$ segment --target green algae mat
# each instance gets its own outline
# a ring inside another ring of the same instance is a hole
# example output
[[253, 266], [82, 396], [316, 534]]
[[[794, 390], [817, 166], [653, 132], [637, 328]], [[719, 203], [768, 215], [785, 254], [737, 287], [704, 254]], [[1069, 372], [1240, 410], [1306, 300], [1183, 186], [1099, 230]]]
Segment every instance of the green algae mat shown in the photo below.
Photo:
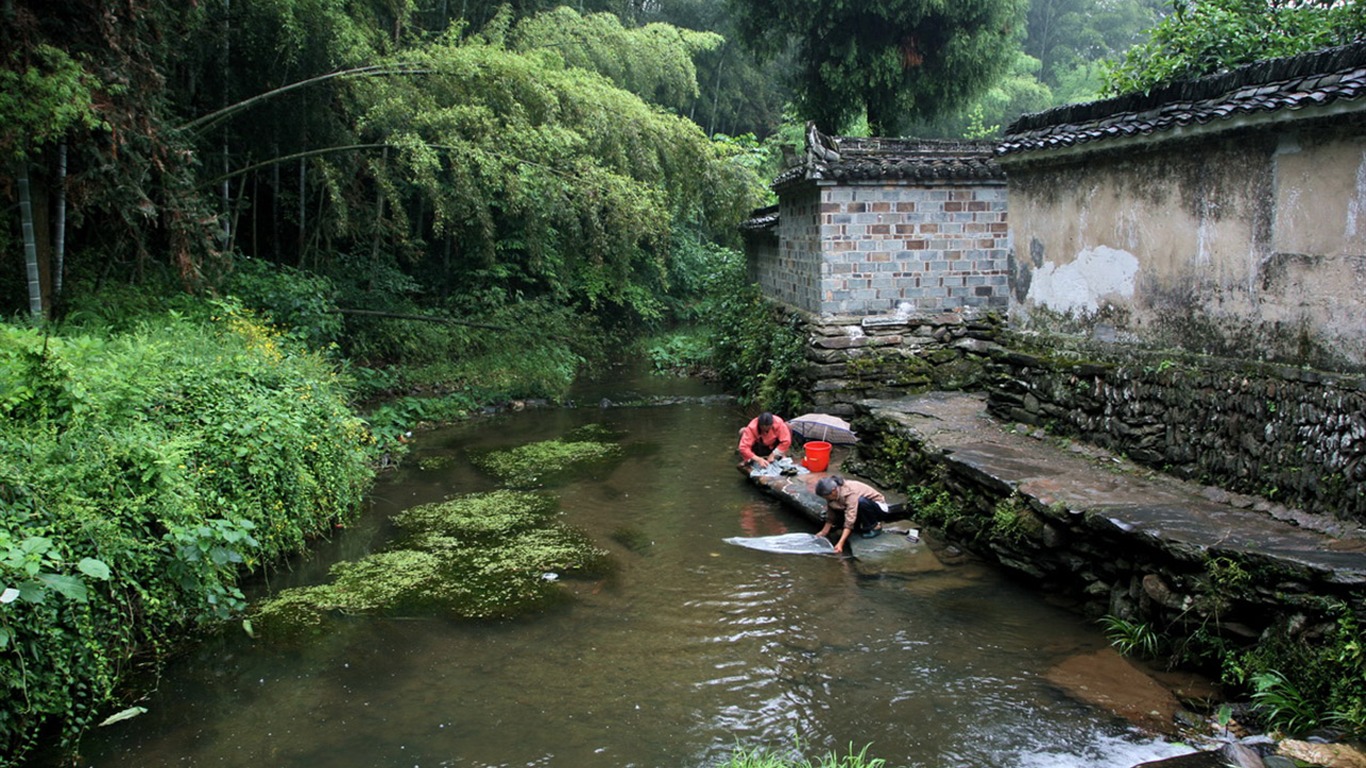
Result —
[[331, 567], [329, 583], [284, 590], [256, 607], [252, 617], [254, 632], [271, 637], [299, 639], [323, 633], [332, 617], [360, 615], [481, 619], [513, 617], [544, 608], [566, 597], [560, 578], [605, 576], [612, 568], [607, 552], [593, 544], [586, 534], [558, 520], [558, 503], [554, 498], [526, 491], [500, 490], [461, 496], [444, 502], [415, 506], [393, 518], [403, 533], [390, 549]]

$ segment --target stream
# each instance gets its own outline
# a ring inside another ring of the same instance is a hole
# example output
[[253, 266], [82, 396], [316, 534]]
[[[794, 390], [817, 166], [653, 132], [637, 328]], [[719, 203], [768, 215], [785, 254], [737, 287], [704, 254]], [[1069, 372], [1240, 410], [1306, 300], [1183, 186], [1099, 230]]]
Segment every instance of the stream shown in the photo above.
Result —
[[409, 506], [500, 486], [468, 462], [468, 452], [556, 438], [585, 424], [602, 423], [623, 434], [624, 459], [543, 490], [558, 497], [564, 522], [586, 531], [611, 554], [618, 571], [606, 580], [563, 580], [572, 599], [543, 613], [496, 622], [352, 617], [318, 643], [283, 649], [232, 630], [170, 663], [142, 716], [92, 731], [82, 744], [80, 765], [108, 768], [174, 766], [380, 766], [702, 768], [722, 763], [738, 746], [815, 759], [831, 751], [862, 750], [893, 765], [920, 768], [1122, 768], [1191, 751], [1142, 734], [1113, 716], [1067, 696], [1044, 678], [1050, 666], [1108, 645], [1099, 628], [979, 563], [944, 565], [926, 544], [890, 534], [855, 546], [856, 559], [765, 553], [726, 543], [725, 538], [814, 531], [814, 526], [759, 493], [735, 469], [734, 442], [746, 415], [739, 406], [698, 382], [624, 373], [610, 381], [580, 385], [575, 407], [512, 410], [417, 435], [403, 466], [379, 479], [363, 517], [259, 586], [257, 592], [324, 581], [330, 564], [381, 550], [394, 534], [388, 518]]

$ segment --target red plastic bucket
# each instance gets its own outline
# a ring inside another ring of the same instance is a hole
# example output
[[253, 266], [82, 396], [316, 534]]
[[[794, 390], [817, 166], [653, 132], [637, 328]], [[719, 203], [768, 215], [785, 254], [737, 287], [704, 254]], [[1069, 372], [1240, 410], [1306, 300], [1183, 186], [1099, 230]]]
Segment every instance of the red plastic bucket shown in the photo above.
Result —
[[803, 447], [805, 457], [802, 463], [808, 470], [815, 472], [825, 471], [828, 466], [832, 446], [830, 442], [820, 441], [811, 441], [805, 443]]

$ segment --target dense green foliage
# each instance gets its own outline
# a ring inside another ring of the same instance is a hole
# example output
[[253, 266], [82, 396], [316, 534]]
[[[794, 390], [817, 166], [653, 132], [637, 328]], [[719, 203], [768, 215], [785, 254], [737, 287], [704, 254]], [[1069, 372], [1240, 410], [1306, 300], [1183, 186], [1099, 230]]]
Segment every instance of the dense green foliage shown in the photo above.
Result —
[[1366, 37], [1366, 2], [1356, 0], [1173, 0], [1173, 12], [1153, 28], [1148, 41], [1127, 50], [1121, 59], [1105, 72], [1105, 90], [1111, 94], [1148, 91], [1163, 84], [1221, 72], [1258, 60], [1298, 54], [1330, 46], [1344, 44]]
[[[579, 371], [631, 336], [684, 323], [704, 330], [670, 336], [651, 353], [660, 367], [714, 372], [749, 404], [790, 414], [804, 409], [804, 338], [746, 279], [735, 223], [764, 198], [782, 149], [801, 142], [783, 71], [795, 74], [797, 109], [829, 130], [989, 136], [1020, 112], [1091, 95], [1101, 58], [1122, 52], [1155, 16], [1154, 0], [1037, 0], [1022, 37], [1022, 0], [832, 2], [753, 0], [587, 0], [565, 8], [547, 0], [357, 0], [186, 3], [169, 0], [6, 0], [0, 13], [0, 210], [0, 311], [44, 315], [63, 331], [0, 327], [0, 664], [9, 703], [0, 712], [0, 762], [19, 760], [42, 737], [65, 744], [90, 725], [138, 655], [156, 655], [182, 629], [244, 609], [236, 578], [302, 546], [355, 508], [379, 454], [403, 450], [397, 438], [420, 421], [449, 420], [492, 400], [562, 397]], [[472, 526], [412, 536], [403, 548], [338, 568], [333, 583], [282, 600], [346, 610], [406, 610], [439, 593], [467, 616], [508, 615], [555, 594], [538, 577], [546, 568], [590, 568], [585, 541], [574, 533], [502, 529], [508, 549], [493, 547]], [[1240, 63], [1239, 57], [1293, 52], [1362, 34], [1361, 2], [1216, 2], [1182, 2], [1143, 49], [1110, 72], [1112, 89], [1131, 89]], [[1266, 697], [1305, 690], [1359, 716], [1361, 692], [1270, 676], [1272, 668], [1248, 659], [1244, 667]], [[531, 465], [611, 457], [611, 447], [585, 438], [487, 467], [516, 479]], [[352, 415], [335, 367], [370, 410], [369, 428]], [[767, 50], [763, 62], [739, 44], [741, 36]]]
[[727, 0], [653, 0], [648, 6], [648, 18], [689, 29], [714, 32], [723, 38], [721, 45], [711, 50], [699, 52], [696, 58], [700, 93], [685, 113], [700, 125], [708, 135], [722, 134], [733, 135], [752, 134], [763, 139], [778, 130], [784, 121], [784, 111], [792, 95], [784, 74], [795, 64], [790, 50], [762, 59], [741, 42], [736, 21], [730, 12]]
[[726, 386], [737, 393], [740, 403], [779, 413], [801, 413], [807, 404], [805, 340], [796, 317], [787, 315], [763, 297], [757, 285], [745, 281], [745, 261], [740, 254], [722, 249], [712, 252], [712, 285], [708, 293], [709, 301], [700, 312], [711, 332], [709, 367]]
[[1126, 2], [1087, 0], [1031, 0], [1028, 11], [1027, 34], [1023, 46], [1024, 53], [1039, 62], [1038, 79], [1057, 94], [1058, 103], [1090, 99], [1099, 95], [1101, 84], [1099, 62], [1121, 57], [1129, 48], [1145, 40], [1149, 29], [1158, 21], [1168, 4], [1166, 0], [1130, 0]]
[[1247, 650], [1227, 654], [1224, 660], [1224, 674], [1226, 683], [1251, 691], [1252, 700], [1259, 708], [1268, 726], [1293, 735], [1304, 735], [1319, 729], [1336, 729], [1357, 737], [1366, 735], [1366, 652], [1358, 622], [1350, 610], [1343, 605], [1334, 630], [1324, 641], [1311, 645], [1299, 640], [1271, 638]]
[[732, 0], [742, 36], [759, 49], [777, 51], [794, 38], [797, 46], [796, 102], [798, 113], [828, 131], [840, 132], [864, 114], [873, 135], [895, 135], [912, 119], [932, 119], [985, 90], [1010, 64], [1022, 33], [1026, 3], [1021, 0], [978, 0], [974, 2], [941, 2], [933, 0], [867, 0], [832, 2], [828, 0]]
[[[672, 228], [687, 223], [722, 238], [755, 200], [756, 185], [690, 122], [655, 108], [591, 71], [565, 67], [559, 55], [509, 52], [492, 32], [458, 42], [447, 39], [403, 53], [406, 65], [423, 70], [423, 77], [358, 81], [352, 89], [365, 141], [394, 149], [371, 165], [381, 190], [403, 191], [392, 198], [385, 249], [423, 248], [428, 241], [444, 243], [440, 259], [410, 254], [418, 281], [454, 302], [504, 303], [517, 296], [545, 296], [611, 321], [646, 322], [662, 318], [659, 296], [666, 293]], [[422, 220], [411, 219], [407, 196], [420, 195]], [[579, 18], [566, 8], [560, 17]]]
[[137, 655], [155, 651], [197, 621], [226, 619], [244, 607], [237, 577], [295, 551], [357, 510], [371, 477], [372, 441], [362, 422], [351, 413], [332, 366], [228, 304], [211, 320], [164, 318], [125, 334], [48, 336], [22, 327], [0, 326], [0, 591], [0, 673], [6, 705], [0, 709], [0, 748], [11, 765], [42, 739], [68, 744], [94, 721]]
[[[86, 0], [19, 1], [0, 20], [0, 42], [15, 53], [2, 72], [5, 79], [39, 84], [0, 104], [16, 128], [3, 136], [11, 151], [31, 160], [34, 226], [21, 233], [13, 216], [0, 231], [0, 253], [18, 252], [20, 240], [34, 248], [48, 312], [60, 306], [53, 294], [64, 271], [69, 294], [112, 278], [139, 281], [163, 271], [193, 290], [222, 289], [246, 256], [329, 278], [343, 307], [401, 314], [417, 311], [466, 320], [536, 299], [572, 309], [606, 328], [663, 321], [676, 234], [735, 242], [735, 222], [757, 202], [763, 180], [678, 112], [695, 106], [699, 93], [693, 57], [718, 49], [720, 37], [654, 22], [637, 27], [612, 16], [559, 8], [542, 17], [470, 11], [479, 28], [437, 13], [418, 0], [372, 6], [316, 0], [250, 4], [225, 17], [221, 3], [194, 7], [155, 1], [105, 12]], [[28, 298], [6, 280], [5, 306], [22, 307]], [[70, 190], [69, 218], [57, 221], [60, 189]], [[53, 229], [65, 244], [66, 262], [59, 264]], [[64, 177], [56, 149], [71, 148]]]

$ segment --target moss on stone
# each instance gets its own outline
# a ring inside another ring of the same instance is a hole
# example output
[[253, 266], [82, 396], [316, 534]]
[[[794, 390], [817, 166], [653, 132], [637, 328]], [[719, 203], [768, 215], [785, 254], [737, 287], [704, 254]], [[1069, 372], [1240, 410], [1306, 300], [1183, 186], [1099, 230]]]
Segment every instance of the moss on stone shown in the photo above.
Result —
[[623, 435], [622, 431], [601, 423], [596, 422], [583, 425], [572, 430], [565, 434], [564, 439], [571, 442], [589, 441], [610, 442], [617, 442]]
[[429, 471], [443, 469], [448, 467], [454, 462], [454, 457], [447, 455], [424, 456], [418, 460], [417, 464], [420, 469]]
[[399, 613], [420, 612], [435, 607], [436, 597], [433, 590], [439, 585], [444, 571], [445, 559], [434, 553], [403, 549], [372, 554], [356, 561], [336, 563], [331, 570], [333, 592], [339, 607], [347, 611], [364, 613], [395, 612]]
[[254, 633], [277, 641], [298, 642], [309, 640], [326, 634], [328, 623], [328, 612], [337, 606], [331, 594], [331, 585], [316, 586], [292, 588], [280, 591], [267, 600], [254, 604], [250, 616]]

